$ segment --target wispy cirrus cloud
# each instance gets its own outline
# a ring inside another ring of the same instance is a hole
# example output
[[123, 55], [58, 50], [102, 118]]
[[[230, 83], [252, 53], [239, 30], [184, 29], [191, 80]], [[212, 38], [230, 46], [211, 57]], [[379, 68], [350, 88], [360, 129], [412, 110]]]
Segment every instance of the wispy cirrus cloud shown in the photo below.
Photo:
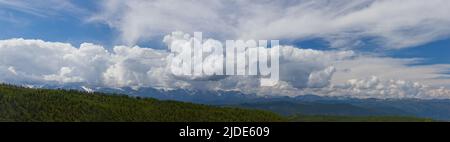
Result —
[[60, 16], [64, 14], [68, 14], [83, 15], [88, 14], [87, 10], [79, 6], [74, 4], [72, 0], [49, 0], [41, 1], [37, 2], [32, 0], [0, 0], [0, 8], [2, 8], [2, 11], [11, 11], [7, 13], [11, 13], [18, 12], [22, 13], [43, 18], [48, 17]]
[[153, 1], [137, 0], [124, 1], [112, 0], [106, 0], [101, 2], [103, 8], [98, 14], [94, 14], [91, 20], [108, 23], [112, 27], [118, 29], [122, 34], [123, 41], [130, 44], [176, 30], [180, 30], [188, 32], [200, 31], [213, 34], [218, 37], [233, 38], [278, 39], [322, 38], [330, 42], [332, 47], [345, 47], [357, 45], [362, 45], [357, 43], [370, 42], [386, 48], [402, 48], [414, 46], [445, 38], [450, 35], [450, 28], [446, 25], [450, 25], [450, 1], [444, 0], [431, 0], [427, 1], [419, 0], [341, 0], [337, 1], [319, 0], [273, 1], [223, 1], [219, 0], [189, 1], [157, 0]]

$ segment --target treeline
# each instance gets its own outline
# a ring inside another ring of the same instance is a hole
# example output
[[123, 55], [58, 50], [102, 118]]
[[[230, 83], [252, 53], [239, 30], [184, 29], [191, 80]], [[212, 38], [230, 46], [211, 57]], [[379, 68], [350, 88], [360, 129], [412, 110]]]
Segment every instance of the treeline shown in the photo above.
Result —
[[57, 122], [64, 121], [77, 122], [92, 121], [97, 122], [110, 121], [119, 122], [123, 121], [156, 122], [246, 122], [287, 121], [287, 119], [271, 112], [236, 108], [229, 108], [170, 101], [161, 101], [149, 98], [136, 98], [123, 95], [98, 93], [90, 93], [73, 90], [62, 90], [34, 89], [4, 84], [0, 84], [0, 121], [16, 121], [25, 122], [32, 121]]
[[349, 116], [329, 116], [293, 115], [288, 117], [280, 115], [267, 111], [229, 107], [221, 107], [188, 103], [172, 101], [164, 101], [148, 98], [133, 97], [117, 94], [93, 93], [83, 92], [75, 90], [66, 90], [58, 89], [54, 90], [46, 89], [36, 89], [4, 84], [0, 84], [0, 121], [17, 122], [276, 122], [283, 121], [306, 122], [391, 122], [399, 121], [402, 122], [428, 122], [434, 120], [410, 117], [388, 116], [369, 116], [365, 117]]

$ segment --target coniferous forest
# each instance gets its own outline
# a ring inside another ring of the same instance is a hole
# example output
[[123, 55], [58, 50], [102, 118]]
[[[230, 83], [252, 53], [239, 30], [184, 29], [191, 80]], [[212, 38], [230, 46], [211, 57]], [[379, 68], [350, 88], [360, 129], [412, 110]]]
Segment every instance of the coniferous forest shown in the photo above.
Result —
[[286, 121], [283, 117], [267, 111], [250, 110], [235, 108], [225, 108], [194, 104], [171, 101], [160, 101], [155, 99], [145, 98], [138, 98], [121, 95], [83, 92], [71, 90], [59, 90], [33, 89], [20, 87], [9, 85], [0, 85], [0, 121], [43, 121], [47, 122], [62, 121], [78, 122], [91, 121], [97, 122], [98, 121], [121, 121], [169, 122], [207, 122], [211, 121], [230, 122], [242, 122], [255, 121], [259, 122], [272, 121]]
[[267, 111], [232, 107], [221, 107], [173, 101], [164, 101], [148, 98], [133, 97], [117, 94], [93, 93], [84, 92], [73, 90], [61, 90], [37, 89], [27, 88], [11, 85], [0, 84], [0, 121], [5, 122], [274, 122], [297, 121], [307, 122], [322, 121], [368, 121], [372, 122], [385, 121], [431, 121], [433, 120], [410, 117], [379, 117], [333, 116], [312, 116], [302, 115], [284, 116]]

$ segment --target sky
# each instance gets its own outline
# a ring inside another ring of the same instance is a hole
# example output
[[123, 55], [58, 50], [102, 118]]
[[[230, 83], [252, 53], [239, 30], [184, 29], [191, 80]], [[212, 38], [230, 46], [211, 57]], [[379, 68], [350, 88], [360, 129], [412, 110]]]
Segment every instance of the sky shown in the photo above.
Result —
[[[328, 96], [343, 96], [361, 98], [418, 98], [423, 99], [450, 98], [450, 20], [450, 0], [291, 0], [269, 1], [233, 0], [229, 1], [215, 0], [156, 0], [152, 1], [138, 0], [101, 0], [97, 1], [79, 0], [45, 0], [38, 3], [31, 0], [0, 0], [0, 68], [0, 82], [23, 84], [79, 84], [90, 87], [131, 87], [135, 89], [150, 87], [166, 89], [181, 89], [234, 90], [261, 95], [280, 95], [293, 96], [309, 94]], [[203, 32], [203, 37], [212, 40], [203, 44], [214, 46], [214, 42], [218, 42], [230, 39], [255, 39], [280, 40], [281, 47], [280, 74], [281, 83], [272, 87], [259, 87], [256, 78], [236, 76], [222, 77], [206, 76], [201, 79], [179, 77], [167, 71], [168, 64], [177, 58], [173, 56], [173, 46], [182, 46], [174, 43], [191, 41], [193, 32]]]

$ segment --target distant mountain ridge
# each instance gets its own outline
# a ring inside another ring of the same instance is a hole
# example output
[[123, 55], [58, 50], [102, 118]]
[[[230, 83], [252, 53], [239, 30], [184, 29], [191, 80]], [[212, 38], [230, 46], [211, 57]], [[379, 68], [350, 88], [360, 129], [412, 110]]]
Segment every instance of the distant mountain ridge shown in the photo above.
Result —
[[368, 117], [352, 116], [309, 115], [302, 115], [282, 116], [272, 112], [260, 110], [231, 107], [223, 107], [189, 103], [174, 101], [163, 101], [151, 98], [132, 97], [118, 94], [111, 94], [62, 89], [42, 89], [21, 87], [10, 85], [0, 84], [0, 122], [100, 122], [281, 122], [359, 122], [433, 122], [433, 119], [413, 117], [391, 116], [372, 116]]
[[[176, 90], [164, 91], [152, 88], [147, 88], [136, 91], [129, 89], [123, 90], [134, 96], [143, 96], [166, 100], [173, 100], [214, 105], [236, 106], [248, 108], [253, 108], [273, 111], [284, 115], [288, 115], [298, 113], [309, 115], [339, 115], [362, 116], [387, 116], [391, 115], [410, 116], [429, 118], [440, 120], [450, 120], [450, 100], [432, 100], [410, 99], [361, 99], [342, 97], [325, 97], [314, 95], [308, 95], [292, 97], [281, 96], [267, 96], [263, 97], [252, 94], [246, 94], [235, 91], [210, 91], [188, 90]], [[292, 109], [292, 107], [297, 108], [299, 109]], [[263, 107], [257, 107], [258, 105]], [[285, 105], [291, 105], [289, 107]], [[273, 106], [270, 108], [267, 106]]]
[[141, 88], [137, 90], [130, 88], [104, 88], [98, 87], [92, 88], [76, 85], [71, 86], [40, 86], [44, 88], [61, 88], [100, 92], [123, 94], [139, 97], [149, 97], [164, 100], [171, 100], [204, 104], [223, 106], [234, 106], [259, 109], [273, 111], [283, 115], [301, 114], [310, 115], [339, 115], [362, 116], [386, 116], [390, 115], [411, 116], [437, 119], [438, 120], [450, 120], [450, 100], [432, 100], [410, 99], [361, 99], [342, 97], [326, 97], [314, 95], [306, 95], [293, 97], [279, 96], [258, 96], [254, 94], [246, 94], [236, 91], [218, 91], [177, 89], [175, 90], [164, 90], [152, 88]]

